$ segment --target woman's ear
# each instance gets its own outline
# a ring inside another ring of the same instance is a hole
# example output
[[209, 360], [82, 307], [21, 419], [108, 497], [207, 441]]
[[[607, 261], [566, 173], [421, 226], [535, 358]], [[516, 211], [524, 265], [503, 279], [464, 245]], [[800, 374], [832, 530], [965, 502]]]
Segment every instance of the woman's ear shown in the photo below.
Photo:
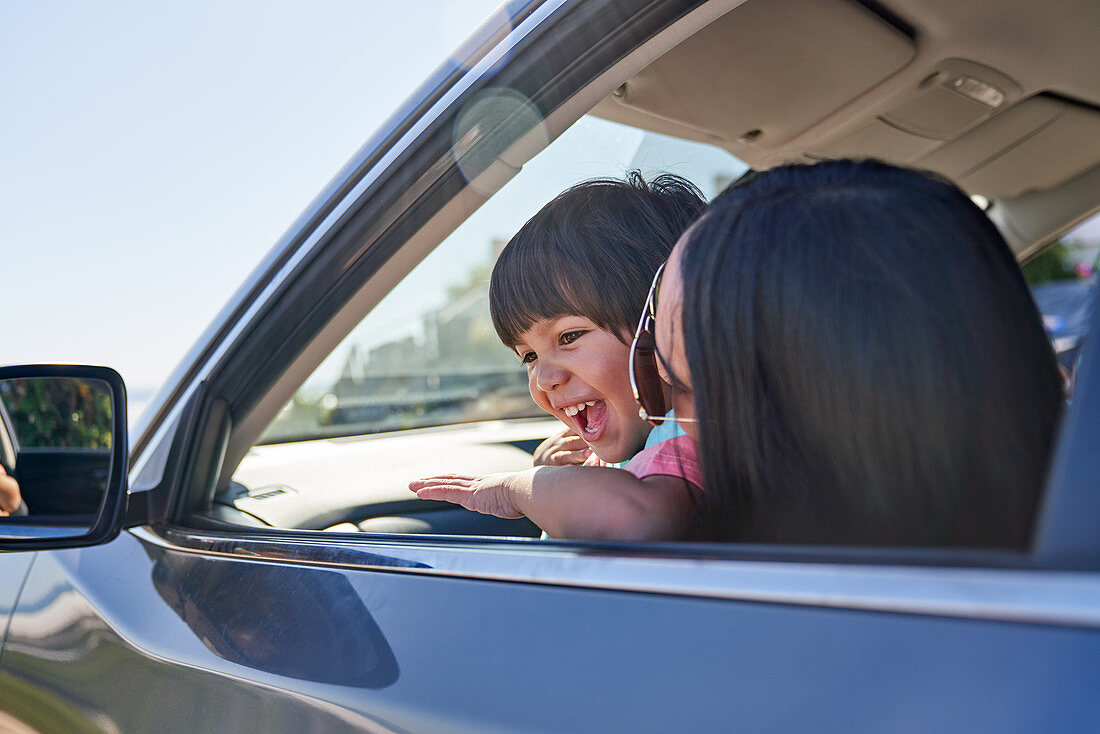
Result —
[[[670, 391], [673, 381], [666, 369], [663, 360], [659, 358], [655, 360], [658, 373], [664, 384], [666, 395], [668, 399], [671, 395]], [[666, 404], [668, 404], [667, 399]]]

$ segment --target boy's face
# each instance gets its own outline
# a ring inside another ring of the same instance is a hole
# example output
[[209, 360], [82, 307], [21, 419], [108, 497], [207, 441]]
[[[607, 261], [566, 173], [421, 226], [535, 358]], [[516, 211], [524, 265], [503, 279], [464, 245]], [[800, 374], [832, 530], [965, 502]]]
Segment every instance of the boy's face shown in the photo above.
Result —
[[629, 345], [622, 342], [612, 333], [600, 328], [583, 316], [567, 315], [538, 321], [521, 336], [514, 349], [527, 367], [530, 393], [539, 406], [556, 417], [583, 439], [601, 459], [607, 462], [618, 462], [633, 456], [643, 445], [651, 426], [640, 418], [628, 377]]

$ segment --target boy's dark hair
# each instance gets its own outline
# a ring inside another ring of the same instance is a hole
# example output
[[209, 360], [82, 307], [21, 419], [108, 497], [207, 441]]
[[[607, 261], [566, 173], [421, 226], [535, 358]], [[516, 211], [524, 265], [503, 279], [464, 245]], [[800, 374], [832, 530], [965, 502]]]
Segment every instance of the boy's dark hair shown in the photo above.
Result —
[[581, 315], [626, 341], [633, 332], [655, 271], [666, 260], [678, 238], [705, 208], [706, 202], [698, 187], [678, 176], [663, 173], [648, 182], [635, 170], [622, 179], [594, 179], [565, 190], [533, 216], [507, 244], [496, 263], [490, 280], [489, 303], [494, 326], [501, 341], [511, 349], [536, 321], [571, 314]]

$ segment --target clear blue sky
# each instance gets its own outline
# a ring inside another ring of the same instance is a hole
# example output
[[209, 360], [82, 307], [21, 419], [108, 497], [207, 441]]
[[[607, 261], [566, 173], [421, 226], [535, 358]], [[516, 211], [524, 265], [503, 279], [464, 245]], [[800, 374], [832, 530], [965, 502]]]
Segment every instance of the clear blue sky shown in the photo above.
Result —
[[107, 364], [119, 370], [133, 390], [153, 388], [163, 380], [250, 270], [329, 179], [402, 100], [494, 9], [497, 0], [318, 1], [289, 3], [193, 0], [171, 4], [156, 2], [25, 2], [0, 5], [0, 230], [3, 282], [0, 292], [4, 325], [0, 363], [47, 361]]

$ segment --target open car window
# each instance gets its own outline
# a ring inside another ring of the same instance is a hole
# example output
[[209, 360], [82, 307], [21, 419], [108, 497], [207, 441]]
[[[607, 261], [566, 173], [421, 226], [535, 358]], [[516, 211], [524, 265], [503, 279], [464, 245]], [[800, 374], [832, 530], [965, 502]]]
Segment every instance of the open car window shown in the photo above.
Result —
[[[640, 169], [647, 176], [666, 171], [686, 176], [711, 196], [748, 168], [734, 154], [760, 170], [787, 161], [871, 155], [940, 172], [992, 205], [988, 211], [1018, 257], [1030, 256], [1092, 206], [1095, 176], [1064, 155], [1029, 132], [1040, 118], [1076, 120], [1087, 112], [1035, 89], [1006, 88], [1004, 114], [980, 108], [964, 121], [943, 115], [944, 130], [917, 129], [911, 118], [941, 113], [932, 103], [955, 100], [946, 83], [973, 75], [1001, 82], [1001, 73], [955, 59], [947, 42], [935, 58], [908, 64], [916, 38], [888, 18], [861, 16], [873, 8], [843, 6], [871, 24], [854, 34], [875, 41], [866, 47], [870, 78], [844, 77], [818, 90], [813, 74], [790, 75], [761, 100], [751, 98], [775, 67], [751, 40], [778, 34], [751, 12], [762, 4], [747, 3], [748, 10], [696, 28], [690, 38], [628, 58], [576, 96], [543, 100], [555, 135], [586, 110], [599, 117], [582, 117], [532, 160], [525, 159], [539, 145], [501, 133], [479, 137], [459, 123], [465, 111], [454, 105], [454, 128], [436, 131], [397, 182], [385, 180], [361, 198], [340, 200], [360, 208], [342, 224], [335, 209], [311, 244], [303, 245], [273, 277], [287, 277], [286, 285], [270, 285], [271, 314], [219, 363], [196, 404], [202, 437], [197, 465], [214, 467], [189, 478], [189, 494], [173, 514], [205, 513], [212, 495], [214, 518], [293, 529], [535, 536], [537, 529], [509, 521], [470, 520], [471, 512], [418, 501], [407, 489], [410, 479], [437, 474], [506, 471], [530, 467], [531, 449], [561, 426], [539, 414], [528, 398], [521, 365], [497, 342], [488, 320], [484, 286], [498, 247], [550, 198], [578, 181]], [[848, 55], [855, 15], [838, 13], [826, 30], [811, 16], [787, 40], [799, 48], [827, 41]], [[479, 178], [496, 194], [469, 217], [451, 216], [439, 203], [469, 211], [486, 191], [477, 188]], [[725, 150], [658, 134], [703, 140], [711, 122], [721, 127]], [[772, 131], [747, 124], [774, 113], [785, 124]], [[692, 82], [696, 105], [669, 106]], [[740, 66], [711, 52], [718, 48], [740, 50]], [[916, 130], [895, 136], [904, 127], [881, 126], [879, 112]], [[485, 169], [462, 167], [490, 152], [497, 157]], [[817, 124], [815, 101], [838, 110]], [[875, 93], [861, 103], [841, 104], [861, 90]], [[737, 85], [711, 89], [711, 79], [728, 77]], [[532, 93], [540, 89], [541, 77], [516, 86]], [[981, 159], [980, 151], [1003, 149], [1005, 154]], [[408, 270], [437, 242], [434, 252], [414, 270]], [[344, 322], [370, 310], [352, 330]], [[379, 303], [382, 296], [403, 273], [409, 274]], [[325, 353], [329, 357], [303, 381]], [[467, 151], [459, 142], [479, 141]], [[339, 302], [346, 311], [330, 317]]]
[[[722, 149], [664, 136], [586, 115], [525, 167], [520, 173], [462, 224], [372, 310], [299, 388], [237, 468], [229, 487], [215, 498], [215, 505], [228, 506], [263, 525], [297, 529], [538, 537], [539, 531], [530, 521], [502, 519], [417, 500], [407, 488], [411, 479], [437, 474], [517, 471], [530, 467], [533, 449], [563, 426], [543, 413], [530, 398], [524, 366], [496, 337], [488, 312], [488, 281], [496, 255], [523, 223], [553, 197], [576, 182], [599, 177], [620, 177], [628, 170], [640, 169], [647, 178], [666, 171], [689, 178], [711, 198], [748, 169], [746, 165]], [[1057, 353], [1070, 379], [1091, 311], [1096, 252], [1089, 233], [1097, 226], [1093, 220], [1066, 235], [1023, 266]]]
[[435, 473], [515, 471], [530, 467], [533, 448], [562, 425], [539, 410], [528, 393], [526, 372], [516, 356], [499, 342], [488, 315], [488, 279], [496, 257], [509, 238], [541, 207], [570, 185], [594, 178], [621, 177], [629, 170], [639, 170], [648, 178], [667, 171], [690, 179], [710, 198], [747, 170], [747, 165], [719, 148], [656, 134], [592, 117], [582, 118], [525, 166], [522, 171], [461, 225], [360, 322], [297, 391], [235, 471], [230, 488], [215, 499], [275, 527], [292, 528], [537, 535], [532, 525], [479, 516], [460, 509], [436, 509], [431, 512], [407, 490], [409, 480]]

